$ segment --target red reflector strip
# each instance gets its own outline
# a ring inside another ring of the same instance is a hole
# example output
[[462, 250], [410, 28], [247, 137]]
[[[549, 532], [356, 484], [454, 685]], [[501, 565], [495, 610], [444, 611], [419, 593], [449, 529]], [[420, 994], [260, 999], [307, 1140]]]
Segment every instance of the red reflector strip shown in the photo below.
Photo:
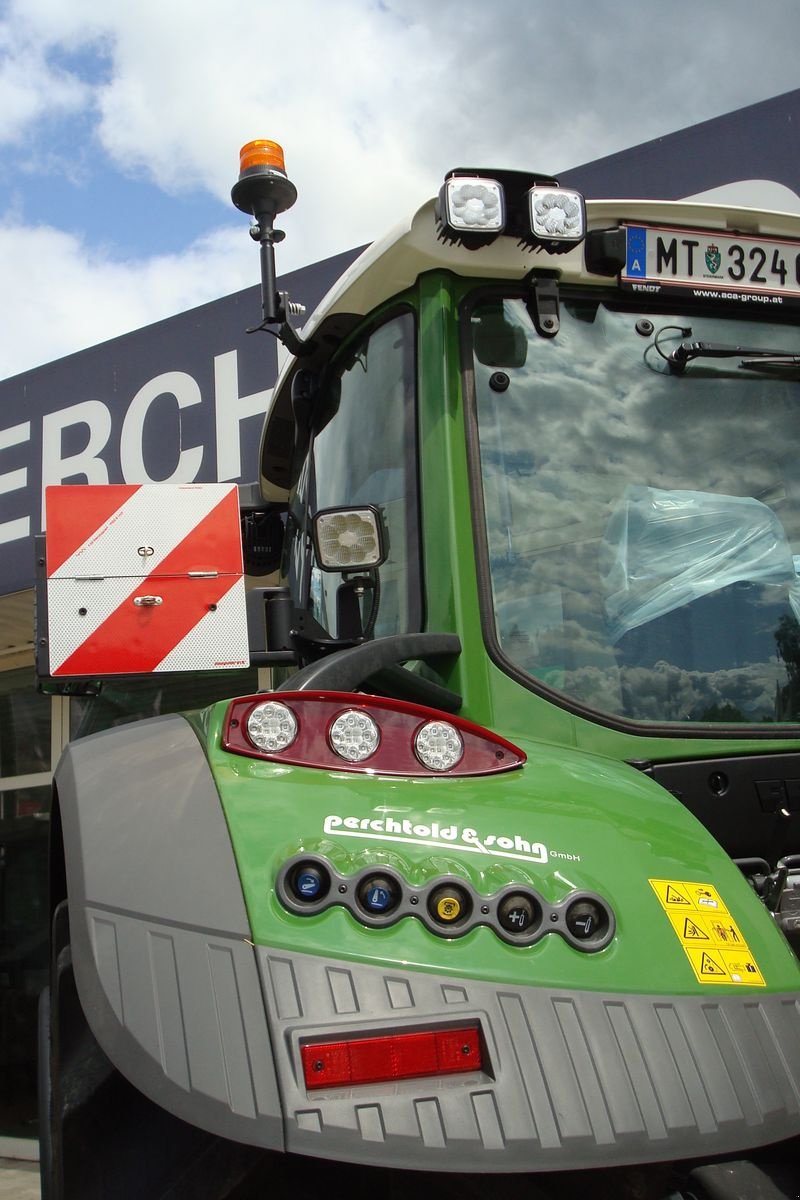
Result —
[[451, 1074], [480, 1070], [482, 1063], [478, 1025], [453, 1029], [417, 1032], [310, 1044], [302, 1046], [302, 1061], [306, 1086], [309, 1090], [359, 1084], [385, 1082], [416, 1077]]

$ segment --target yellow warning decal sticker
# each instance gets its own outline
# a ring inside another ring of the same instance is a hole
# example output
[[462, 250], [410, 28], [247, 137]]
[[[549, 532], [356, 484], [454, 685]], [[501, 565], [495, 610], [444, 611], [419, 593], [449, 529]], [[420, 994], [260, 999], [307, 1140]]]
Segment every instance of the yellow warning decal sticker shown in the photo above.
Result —
[[732, 917], [717, 890], [711, 884], [683, 881], [651, 879], [649, 882], [681, 943], [699, 983], [767, 986], [736, 922]]
[[704, 912], [691, 911], [680, 913], [668, 910], [667, 914], [679, 938], [685, 946], [700, 946], [726, 948], [740, 948], [746, 944], [738, 927], [729, 914], [710, 917]]
[[716, 950], [700, 950], [684, 947], [698, 979], [702, 983], [719, 983], [748, 984], [752, 986], [765, 986], [765, 981], [749, 951], [736, 953]]
[[706, 912], [726, 914], [728, 911], [716, 889], [712, 885], [693, 882], [658, 880], [649, 880], [651, 885], [656, 893], [663, 908], [668, 911], [695, 909]]

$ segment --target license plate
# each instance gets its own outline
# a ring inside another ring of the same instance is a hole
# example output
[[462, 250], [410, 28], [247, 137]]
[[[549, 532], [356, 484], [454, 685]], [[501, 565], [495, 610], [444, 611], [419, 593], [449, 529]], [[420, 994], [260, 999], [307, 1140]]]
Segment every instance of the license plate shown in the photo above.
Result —
[[714, 232], [651, 226], [626, 226], [627, 247], [626, 264], [620, 277], [622, 283], [634, 291], [653, 292], [688, 289], [696, 299], [745, 300], [779, 304], [785, 301], [800, 301], [800, 242], [725, 235]]

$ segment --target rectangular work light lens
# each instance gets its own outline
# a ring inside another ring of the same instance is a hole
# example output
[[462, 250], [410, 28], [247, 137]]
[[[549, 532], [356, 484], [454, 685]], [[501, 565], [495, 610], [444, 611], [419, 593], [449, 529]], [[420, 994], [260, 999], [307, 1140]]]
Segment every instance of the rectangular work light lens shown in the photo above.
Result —
[[531, 228], [534, 235], [544, 241], [566, 241], [578, 243], [585, 235], [585, 205], [582, 195], [576, 191], [548, 186], [535, 186], [529, 190], [529, 201]]
[[499, 183], [490, 179], [475, 177], [454, 177], [445, 182], [445, 217], [447, 225], [454, 231], [465, 232], [499, 233], [504, 229], [505, 219], [503, 189]]
[[324, 571], [365, 570], [382, 565], [385, 557], [381, 520], [378, 511], [369, 505], [360, 508], [323, 510], [315, 515], [312, 526], [312, 533], [318, 566]]
[[362, 1084], [387, 1082], [418, 1077], [454, 1074], [480, 1070], [482, 1065], [479, 1029], [477, 1025], [460, 1028], [355, 1038], [334, 1042], [308, 1043], [301, 1048], [305, 1084], [309, 1090]]

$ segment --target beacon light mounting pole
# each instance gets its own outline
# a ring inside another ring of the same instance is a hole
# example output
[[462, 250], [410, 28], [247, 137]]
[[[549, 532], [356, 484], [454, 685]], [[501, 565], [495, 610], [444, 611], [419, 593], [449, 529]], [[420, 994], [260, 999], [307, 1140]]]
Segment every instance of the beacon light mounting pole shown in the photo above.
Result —
[[307, 353], [309, 348], [300, 340], [288, 321], [288, 314], [304, 311], [302, 306], [290, 304], [287, 297], [277, 291], [274, 246], [285, 238], [285, 232], [274, 228], [275, 217], [293, 206], [297, 198], [297, 190], [286, 174], [283, 150], [277, 143], [266, 140], [255, 140], [244, 145], [240, 152], [240, 175], [232, 189], [231, 197], [235, 206], [253, 218], [250, 234], [260, 247], [262, 303], [262, 323], [249, 332], [278, 325], [277, 336], [296, 355]]

